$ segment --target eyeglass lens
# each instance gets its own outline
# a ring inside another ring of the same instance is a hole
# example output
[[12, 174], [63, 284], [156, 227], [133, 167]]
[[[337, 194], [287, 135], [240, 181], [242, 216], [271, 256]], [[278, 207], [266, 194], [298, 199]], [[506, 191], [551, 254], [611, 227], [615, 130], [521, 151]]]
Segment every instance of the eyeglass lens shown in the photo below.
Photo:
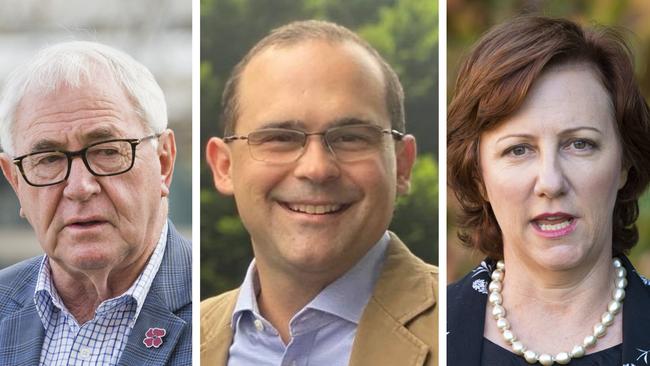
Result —
[[337, 159], [342, 162], [350, 162], [363, 159], [377, 152], [382, 142], [384, 131], [372, 125], [355, 125], [332, 128], [322, 133], [309, 134], [297, 130], [274, 128], [255, 131], [248, 135], [248, 142], [251, 154], [254, 159], [267, 162], [280, 163], [292, 162], [301, 157], [308, 135], [324, 135], [325, 142]]
[[[93, 174], [98, 175], [111, 175], [118, 174], [129, 169], [133, 161], [133, 156], [131, 143], [127, 141], [111, 141], [90, 146], [85, 152], [85, 161]], [[68, 157], [65, 153], [56, 151], [39, 153], [27, 156], [22, 161], [23, 170], [26, 178], [31, 184], [47, 184], [63, 180], [68, 173], [69, 164], [68, 159], [73, 157]]]

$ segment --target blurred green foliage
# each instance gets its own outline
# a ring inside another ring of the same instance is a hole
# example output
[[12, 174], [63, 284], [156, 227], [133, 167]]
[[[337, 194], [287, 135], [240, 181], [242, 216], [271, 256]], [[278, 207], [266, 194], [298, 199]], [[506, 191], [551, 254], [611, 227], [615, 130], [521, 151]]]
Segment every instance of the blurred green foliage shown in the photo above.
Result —
[[[646, 97], [650, 96], [650, 75], [647, 71], [648, 59], [650, 52], [650, 2], [630, 0], [576, 0], [572, 1], [554, 0], [449, 0], [447, 4], [448, 41], [447, 52], [448, 75], [447, 79], [448, 99], [452, 97], [458, 70], [462, 57], [468, 53], [475, 42], [491, 27], [517, 15], [524, 14], [536, 14], [570, 19], [584, 26], [601, 25], [616, 27], [626, 35], [631, 46], [635, 57], [635, 70], [640, 87]], [[454, 218], [456, 205], [449, 199], [448, 214], [448, 279], [450, 283], [463, 275], [484, 256], [479, 253], [462, 249], [455, 233]], [[641, 273], [650, 273], [650, 197], [647, 193], [640, 201], [640, 217], [636, 224], [639, 228], [640, 238], [638, 245], [632, 251], [631, 258]]]
[[[406, 95], [407, 131], [417, 137], [421, 157], [414, 168], [411, 195], [399, 199], [394, 220], [391, 227], [411, 248], [414, 252], [426, 261], [437, 263], [437, 163], [433, 155], [437, 150], [437, 86], [438, 0], [201, 0], [201, 147], [213, 136], [221, 136], [223, 128], [219, 120], [221, 95], [225, 81], [234, 66], [252, 46], [274, 28], [295, 20], [308, 19], [322, 19], [336, 22], [357, 32], [374, 46], [395, 69], [403, 83]], [[212, 185], [211, 173], [202, 158], [201, 171], [201, 296], [204, 298], [238, 286], [242, 280], [252, 255], [249, 237], [238, 218], [233, 198], [218, 195]]]

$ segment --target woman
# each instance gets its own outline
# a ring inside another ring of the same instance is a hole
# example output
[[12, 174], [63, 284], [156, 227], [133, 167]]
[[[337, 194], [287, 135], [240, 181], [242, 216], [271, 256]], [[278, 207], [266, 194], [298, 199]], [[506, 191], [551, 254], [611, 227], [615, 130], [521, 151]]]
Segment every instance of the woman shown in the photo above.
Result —
[[585, 31], [571, 21], [523, 16], [493, 29], [480, 40], [461, 67], [448, 117], [448, 166], [450, 185], [462, 206], [460, 238], [464, 243], [485, 253], [489, 257], [466, 277], [448, 288], [448, 365], [525, 365], [529, 364], [612, 365], [647, 365], [650, 349], [650, 289], [624, 256], [639, 238], [635, 223], [638, 216], [638, 198], [648, 185], [650, 170], [650, 128], [648, 107], [634, 79], [631, 57], [623, 40], [609, 30]]

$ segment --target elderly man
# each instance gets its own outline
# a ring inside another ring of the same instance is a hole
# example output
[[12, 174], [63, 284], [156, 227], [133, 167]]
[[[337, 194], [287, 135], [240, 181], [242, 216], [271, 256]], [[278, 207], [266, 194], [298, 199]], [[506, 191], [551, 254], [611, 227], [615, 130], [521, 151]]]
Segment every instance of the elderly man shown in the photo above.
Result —
[[207, 145], [207, 158], [218, 191], [234, 195], [242, 221], [250, 234], [255, 257], [240, 288], [204, 301], [201, 305], [201, 361], [205, 364], [229, 365], [435, 365], [437, 336], [437, 269], [415, 258], [394, 234], [387, 231], [394, 210], [395, 196], [409, 191], [410, 173], [416, 154], [415, 138], [404, 133], [403, 93], [396, 75], [375, 50], [352, 32], [335, 24], [317, 21], [296, 22], [277, 29], [258, 43], [235, 68], [224, 93], [225, 138], [212, 138]]
[[171, 183], [176, 150], [173, 132], [167, 128], [166, 105], [162, 91], [149, 71], [126, 54], [101, 44], [86, 42], [70, 42], [47, 47], [10, 76], [0, 103], [0, 137], [4, 153], [0, 161], [3, 172], [19, 198], [21, 215], [30, 223], [45, 254], [0, 271], [0, 365], [188, 365], [191, 361], [191, 244], [183, 239], [167, 219], [169, 187]]

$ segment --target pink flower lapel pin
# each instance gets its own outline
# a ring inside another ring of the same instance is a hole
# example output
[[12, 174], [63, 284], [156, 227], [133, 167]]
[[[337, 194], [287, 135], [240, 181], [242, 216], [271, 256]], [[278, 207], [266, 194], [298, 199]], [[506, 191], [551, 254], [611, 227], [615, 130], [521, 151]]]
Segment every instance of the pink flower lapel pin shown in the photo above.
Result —
[[155, 348], [159, 348], [163, 342], [162, 337], [166, 336], [166, 330], [161, 328], [149, 328], [146, 333], [143, 341], [144, 345], [148, 348], [154, 347]]

